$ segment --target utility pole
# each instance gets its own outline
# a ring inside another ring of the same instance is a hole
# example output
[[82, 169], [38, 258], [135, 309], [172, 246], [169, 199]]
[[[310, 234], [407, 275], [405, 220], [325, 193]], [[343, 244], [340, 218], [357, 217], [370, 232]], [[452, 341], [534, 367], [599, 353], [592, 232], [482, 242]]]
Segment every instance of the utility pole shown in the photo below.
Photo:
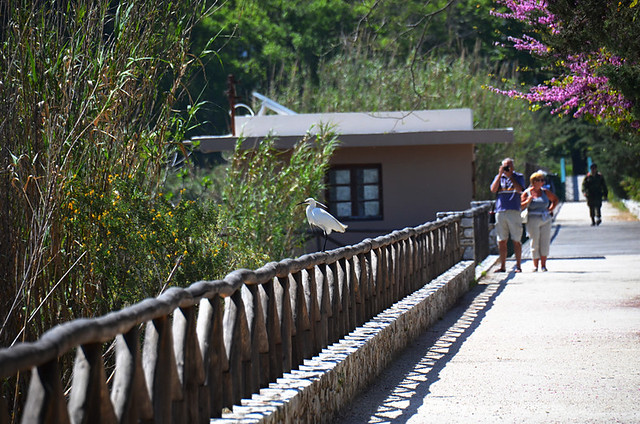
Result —
[[233, 74], [228, 74], [228, 89], [226, 93], [228, 97], [230, 109], [230, 118], [231, 134], [235, 137], [235, 108], [237, 97], [235, 88], [236, 82]]

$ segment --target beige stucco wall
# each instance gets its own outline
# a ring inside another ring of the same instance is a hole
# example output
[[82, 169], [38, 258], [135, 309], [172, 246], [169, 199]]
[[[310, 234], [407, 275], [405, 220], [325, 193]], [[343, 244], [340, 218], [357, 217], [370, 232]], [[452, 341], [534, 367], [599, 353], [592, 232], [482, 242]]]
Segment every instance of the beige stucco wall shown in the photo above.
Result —
[[[472, 198], [472, 170], [473, 146], [469, 144], [456, 145], [412, 146], [355, 148], [338, 148], [332, 158], [331, 163], [335, 165], [354, 164], [381, 164], [382, 170], [383, 221], [348, 221], [349, 228], [345, 234], [331, 234], [336, 240], [346, 245], [358, 242], [365, 238], [387, 233], [392, 230], [418, 225], [435, 219], [436, 212], [442, 211], [467, 209]], [[373, 233], [362, 233], [357, 230], [377, 230]], [[327, 248], [335, 247], [328, 244]]]

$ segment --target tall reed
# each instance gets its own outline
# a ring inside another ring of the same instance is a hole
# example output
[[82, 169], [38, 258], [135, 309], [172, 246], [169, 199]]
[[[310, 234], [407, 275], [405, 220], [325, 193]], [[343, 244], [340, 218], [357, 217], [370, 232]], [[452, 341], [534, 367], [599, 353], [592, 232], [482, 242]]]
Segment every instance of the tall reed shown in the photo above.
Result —
[[280, 260], [304, 251], [307, 225], [303, 207], [296, 204], [308, 197], [322, 198], [330, 158], [339, 141], [337, 136], [327, 126], [321, 126], [317, 135], [307, 135], [290, 150], [277, 149], [275, 137], [267, 137], [248, 151], [245, 140], [239, 139], [230, 161], [221, 192], [222, 202], [219, 217], [220, 225], [231, 245], [230, 264], [232, 270], [239, 267], [253, 269], [261, 266], [269, 260]]
[[183, 84], [197, 58], [190, 55], [188, 42], [192, 28], [205, 10], [205, 0], [174, 2], [151, 2], [140, 0], [73, 0], [51, 1], [7, 0], [0, 4], [0, 137], [2, 141], [0, 159], [0, 346], [10, 345], [16, 341], [32, 339], [57, 322], [73, 317], [99, 314], [107, 305], [98, 305], [93, 300], [108, 291], [102, 282], [85, 279], [94, 264], [94, 254], [86, 240], [99, 235], [94, 225], [99, 214], [98, 202], [86, 202], [86, 208], [79, 211], [80, 196], [110, 199], [118, 198], [117, 183], [123, 181], [143, 193], [157, 193], [162, 181], [167, 152], [179, 147], [180, 122], [172, 108], [184, 92]]

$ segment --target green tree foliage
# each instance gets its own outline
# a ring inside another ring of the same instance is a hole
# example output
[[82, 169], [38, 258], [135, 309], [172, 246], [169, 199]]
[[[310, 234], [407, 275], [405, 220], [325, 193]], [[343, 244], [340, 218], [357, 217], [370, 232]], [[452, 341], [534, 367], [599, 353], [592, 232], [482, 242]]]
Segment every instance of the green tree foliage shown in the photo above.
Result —
[[[226, 74], [233, 73], [239, 81], [238, 90], [243, 102], [250, 102], [249, 93], [255, 89], [281, 100], [283, 104], [296, 109], [298, 104], [313, 104], [312, 98], [317, 100], [316, 107], [303, 108], [298, 111], [363, 110], [380, 108], [381, 100], [365, 99], [369, 92], [358, 88], [366, 84], [354, 78], [341, 94], [336, 93], [342, 65], [351, 73], [355, 67], [365, 81], [371, 75], [382, 75], [389, 62], [403, 63], [401, 76], [414, 85], [408, 89], [420, 92], [416, 82], [426, 63], [435, 57], [446, 58], [474, 55], [482, 57], [486, 64], [499, 63], [503, 68], [518, 67], [519, 73], [506, 75], [490, 70], [497, 78], [487, 84], [512, 89], [524, 82], [530, 85], [540, 84], [549, 79], [550, 69], [538, 66], [534, 58], [526, 52], [500, 47], [511, 36], [519, 36], [525, 32], [525, 23], [497, 18], [488, 12], [496, 5], [492, 0], [462, 1], [431, 1], [367, 0], [360, 2], [334, 1], [310, 1], [300, 8], [298, 2], [258, 1], [226, 2], [221, 14], [208, 21], [207, 33], [219, 35], [212, 45], [219, 53], [218, 61], [213, 61], [205, 68], [216, 84], [206, 95], [215, 116], [216, 126], [202, 126], [202, 130], [211, 133], [226, 133], [228, 103], [224, 95]], [[556, 40], [553, 48], [580, 51], [594, 45], [605, 46], [611, 51], [633, 59], [638, 52], [635, 19], [638, 9], [636, 3], [590, 0], [586, 2], [551, 2], [550, 8], [572, 26], [573, 32], [565, 32], [572, 39]], [[517, 115], [506, 119], [516, 130], [516, 159], [541, 164], [553, 170], [560, 155], [572, 157], [575, 169], [580, 169], [594, 150], [589, 131], [575, 130], [588, 124], [566, 120], [549, 121], [535, 113], [531, 118], [532, 125], [522, 125]], [[615, 72], [602, 68], [609, 78], [628, 94], [637, 89], [635, 59]], [[374, 90], [379, 98], [389, 98], [389, 107], [408, 93], [395, 87], [383, 93]], [[429, 86], [429, 96], [437, 98], [451, 96], [448, 86]], [[327, 79], [321, 68], [334, 59], [334, 77]], [[307, 86], [289, 84], [289, 80], [304, 80]], [[356, 63], [361, 58], [376, 60], [376, 65], [369, 62]], [[465, 105], [478, 111], [478, 102]], [[404, 104], [408, 108], [421, 103], [413, 101]], [[312, 96], [311, 86], [322, 87]], [[595, 125], [590, 125], [592, 132], [598, 132]], [[499, 114], [510, 109], [495, 109]], [[310, 96], [299, 103], [298, 97]], [[512, 150], [500, 146], [496, 150]], [[629, 136], [625, 142], [634, 142]], [[480, 150], [491, 149], [483, 145]]]
[[509, 24], [486, 13], [493, 5], [493, 0], [459, 1], [444, 0], [430, 1], [409, 1], [388, 0], [367, 2], [357, 10], [360, 15], [357, 35], [361, 38], [358, 42], [389, 57], [417, 58], [434, 54], [443, 55], [457, 55], [473, 51], [480, 54], [488, 60], [498, 60], [512, 62], [517, 59], [521, 61], [525, 56], [498, 47], [495, 43], [497, 35], [501, 35], [510, 31]]
[[238, 82], [238, 96], [246, 101], [253, 89], [266, 91], [268, 82], [280, 74], [289, 74], [293, 71], [301, 72], [308, 78], [315, 78], [315, 70], [320, 58], [330, 54], [342, 41], [342, 37], [352, 31], [357, 22], [357, 16], [350, 2], [342, 0], [293, 1], [255, 0], [233, 0], [223, 2], [214, 14], [203, 20], [196, 30], [194, 41], [197, 49], [205, 48], [216, 52], [216, 57], [204, 63], [203, 74], [192, 83], [192, 91], [197, 92], [203, 91], [203, 96], [208, 102], [201, 115], [209, 121], [199, 130], [210, 133], [226, 133], [229, 126], [228, 119], [227, 76], [233, 74]]
[[202, 65], [202, 73], [191, 85], [191, 91], [208, 102], [199, 115], [208, 122], [196, 131], [212, 134], [228, 133], [227, 75], [233, 74], [238, 82], [237, 91], [242, 102], [249, 102], [251, 91], [269, 92], [274, 88], [274, 84], [291, 77], [308, 79], [314, 84], [319, 84], [318, 67], [336, 56], [344, 56], [356, 51], [370, 52], [378, 57], [400, 61], [412, 60], [418, 64], [424, 57], [432, 54], [457, 56], [474, 52], [492, 61], [510, 62], [530, 60], [527, 56], [495, 45], [496, 34], [506, 33], [509, 29], [504, 21], [491, 16], [486, 12], [492, 4], [492, 0], [480, 0], [472, 2], [433, 1], [369, 0], [358, 2], [338, 0], [290, 1], [270, 0], [236, 0], [223, 2], [213, 15], [202, 21], [195, 31], [196, 50], [206, 49], [217, 53]]
[[[457, 2], [443, 1], [428, 2], [385, 0], [350, 2], [336, 0], [307, 2], [304, 6], [267, 0], [226, 2], [219, 13], [206, 21], [197, 29], [203, 44], [211, 34], [217, 35], [210, 47], [218, 52], [218, 57], [204, 68], [210, 77], [206, 99], [210, 101], [207, 118], [215, 116], [215, 125], [202, 126], [199, 130], [211, 133], [227, 133], [228, 101], [224, 94], [227, 74], [234, 74], [238, 82], [237, 89], [242, 102], [249, 103], [251, 90], [263, 92], [299, 112], [465, 107], [475, 109], [477, 126], [486, 128], [508, 126], [516, 128], [516, 146], [480, 146], [478, 152], [478, 195], [483, 196], [482, 178], [494, 171], [493, 161], [498, 163], [503, 152], [509, 151], [518, 159], [550, 167], [556, 172], [557, 166], [545, 154], [563, 150], [557, 146], [545, 146], [538, 133], [548, 128], [533, 128], [541, 120], [521, 106], [495, 106], [497, 96], [479, 88], [497, 81], [506, 83], [526, 76], [528, 81], [538, 82], [542, 77], [540, 72], [512, 73], [516, 65], [522, 70], [534, 63], [529, 55], [498, 46], [496, 41], [505, 41], [509, 35], [520, 32], [523, 25], [496, 18], [488, 13], [494, 2], [487, 0]], [[483, 167], [491, 162], [490, 170]], [[551, 125], [561, 127], [565, 123]]]
[[628, 135], [605, 128], [600, 127], [591, 134], [595, 139], [588, 147], [588, 153], [598, 165], [599, 170], [606, 176], [608, 184], [616, 196], [622, 198], [629, 198], [640, 201], [640, 156], [640, 143], [637, 138], [630, 139]]
[[548, 7], [561, 24], [562, 30], [547, 38], [554, 50], [564, 55], [583, 53], [589, 53], [603, 49], [617, 57], [624, 58], [624, 62], [619, 66], [605, 66], [601, 71], [609, 80], [611, 86], [621, 91], [625, 98], [633, 103], [633, 115], [640, 121], [640, 6], [636, 0], [615, 1], [599, 0], [587, 0], [578, 2], [563, 0], [550, 2]]
[[[616, 167], [602, 170], [614, 182], [625, 181], [624, 186], [616, 185], [615, 194], [637, 196], [637, 164], [626, 161], [625, 157], [636, 158], [634, 146], [640, 143], [640, 70], [638, 63], [640, 58], [639, 31], [640, 6], [636, 0], [614, 2], [598, 0], [590, 0], [578, 2], [564, 0], [548, 2], [499, 0], [504, 8], [492, 12], [498, 16], [526, 24], [527, 32], [510, 40], [517, 49], [526, 51], [539, 60], [534, 66], [538, 73], [549, 72], [549, 77], [529, 88], [528, 92], [512, 87], [499, 91], [506, 95], [525, 99], [539, 108], [554, 105], [552, 113], [571, 114], [575, 117], [583, 117], [597, 123], [611, 126], [615, 130], [606, 135], [607, 131], [592, 124], [587, 132], [582, 122], [553, 126], [564, 132], [580, 139], [585, 148], [580, 151], [572, 150], [574, 170], [584, 172], [584, 158], [588, 155], [615, 162]], [[620, 188], [625, 186], [626, 194]]]
[[108, 175], [111, 192], [99, 191], [88, 181], [74, 181], [68, 188], [68, 203], [62, 205], [62, 222], [66, 232], [73, 242], [64, 247], [66, 256], [82, 258], [77, 267], [71, 270], [67, 279], [78, 284], [73, 295], [73, 299], [83, 299], [84, 308], [83, 315], [91, 315], [90, 311], [103, 312], [118, 309], [146, 298], [159, 295], [168, 285], [187, 285], [197, 280], [221, 278], [228, 270], [227, 264], [229, 255], [228, 243], [220, 238], [217, 228], [218, 205], [210, 201], [183, 200], [179, 202], [172, 201], [167, 193], [150, 193], [139, 186], [132, 175], [116, 175]]

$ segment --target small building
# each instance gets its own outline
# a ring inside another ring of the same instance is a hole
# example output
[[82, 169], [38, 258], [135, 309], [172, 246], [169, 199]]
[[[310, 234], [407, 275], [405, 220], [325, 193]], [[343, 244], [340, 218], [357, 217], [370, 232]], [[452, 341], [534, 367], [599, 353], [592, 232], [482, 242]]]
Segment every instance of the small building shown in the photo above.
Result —
[[203, 153], [233, 150], [239, 135], [245, 137], [249, 146], [270, 134], [275, 135], [277, 148], [289, 149], [306, 134], [317, 132], [320, 125], [330, 125], [339, 136], [340, 143], [330, 162], [331, 168], [327, 177], [328, 188], [324, 199], [317, 199], [328, 205], [330, 212], [349, 227], [345, 234], [331, 234], [328, 248], [356, 243], [365, 238], [386, 234], [394, 230], [418, 225], [436, 218], [436, 211], [466, 210], [474, 197], [474, 145], [486, 143], [507, 143], [513, 140], [513, 129], [474, 129], [472, 109], [347, 113], [291, 114], [244, 116], [235, 118], [235, 135], [194, 137], [199, 143], [199, 150]]

